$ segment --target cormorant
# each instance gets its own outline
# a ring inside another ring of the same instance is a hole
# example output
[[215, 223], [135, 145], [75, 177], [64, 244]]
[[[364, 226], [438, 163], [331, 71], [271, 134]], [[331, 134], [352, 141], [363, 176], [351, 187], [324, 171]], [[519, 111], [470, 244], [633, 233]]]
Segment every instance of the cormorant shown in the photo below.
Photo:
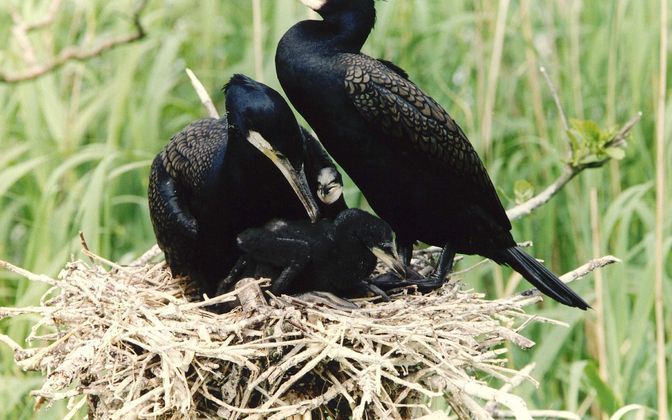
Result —
[[327, 150], [359, 187], [375, 212], [392, 226], [397, 236], [397, 245], [405, 262], [409, 264], [413, 245], [417, 240], [443, 248], [436, 274], [438, 286], [450, 271], [455, 253], [482, 255], [514, 269], [545, 294], [566, 305], [586, 309], [588, 304], [541, 264], [518, 247], [510, 232], [511, 224], [482, 162], [462, 130], [441, 106], [412, 82], [405, 71], [388, 61], [374, 59], [359, 52], [375, 24], [376, 14], [373, 0], [300, 0], [324, 19], [303, 21], [290, 28], [280, 41], [276, 54], [277, 75], [289, 99], [315, 131]]
[[[259, 228], [250, 228], [241, 233], [237, 239], [238, 247], [244, 252], [243, 261], [231, 277], [272, 277], [271, 291], [275, 294], [287, 293], [291, 294], [316, 291], [329, 292], [339, 296], [356, 295], [366, 291], [372, 291], [386, 298], [385, 294], [366, 281], [375, 268], [377, 259], [402, 276], [405, 269], [397, 253], [392, 229], [386, 222], [360, 209], [349, 209], [341, 212], [333, 221], [324, 219], [314, 224], [304, 220], [290, 221], [276, 219]], [[260, 268], [264, 274], [251, 274]], [[239, 272], [248, 273], [243, 276]]]
[[330, 204], [321, 206], [334, 214], [346, 208], [343, 198], [339, 196], [341, 190], [340, 177], [333, 163], [316, 140], [300, 127], [288, 105], [278, 92], [243, 75], [234, 75], [225, 87], [227, 116], [220, 119], [211, 118], [194, 122], [173, 137], [153, 161], [148, 192], [150, 214], [156, 237], [173, 275], [188, 276], [201, 292], [213, 297], [221, 280], [227, 276], [240, 255], [235, 236], [249, 227], [260, 226], [275, 218], [306, 219], [308, 213], [314, 222], [319, 218], [319, 210], [308, 185], [313, 185], [316, 196]]

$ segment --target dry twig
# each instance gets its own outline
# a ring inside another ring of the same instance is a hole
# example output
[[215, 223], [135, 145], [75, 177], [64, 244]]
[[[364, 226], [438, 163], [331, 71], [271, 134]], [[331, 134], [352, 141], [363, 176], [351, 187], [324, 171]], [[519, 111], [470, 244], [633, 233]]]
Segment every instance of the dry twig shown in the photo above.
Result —
[[107, 38], [99, 39], [94, 45], [86, 47], [82, 46], [70, 46], [63, 49], [60, 53], [43, 63], [38, 64], [34, 48], [28, 36], [29, 32], [46, 28], [52, 24], [62, 4], [61, 0], [53, 0], [45, 17], [33, 23], [24, 22], [16, 10], [12, 11], [12, 17], [14, 24], [12, 31], [13, 36], [23, 52], [23, 60], [27, 66], [26, 69], [16, 72], [4, 71], [0, 70], [0, 82], [9, 83], [15, 83], [32, 80], [45, 75], [59, 68], [70, 61], [83, 61], [98, 56], [107, 51], [123, 45], [135, 42], [144, 38], [146, 34], [141, 21], [141, 15], [148, 0], [140, 0], [133, 13], [132, 19], [136, 32]]

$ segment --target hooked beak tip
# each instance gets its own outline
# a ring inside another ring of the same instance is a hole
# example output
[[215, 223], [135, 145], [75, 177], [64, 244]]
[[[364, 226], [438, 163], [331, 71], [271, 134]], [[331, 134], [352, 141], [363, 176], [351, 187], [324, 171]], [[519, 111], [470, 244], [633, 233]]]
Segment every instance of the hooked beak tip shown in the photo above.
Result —
[[400, 259], [396, 255], [395, 251], [389, 252], [377, 247], [372, 249], [373, 254], [384, 264], [395, 273], [402, 277], [406, 279], [407, 271], [406, 267]]

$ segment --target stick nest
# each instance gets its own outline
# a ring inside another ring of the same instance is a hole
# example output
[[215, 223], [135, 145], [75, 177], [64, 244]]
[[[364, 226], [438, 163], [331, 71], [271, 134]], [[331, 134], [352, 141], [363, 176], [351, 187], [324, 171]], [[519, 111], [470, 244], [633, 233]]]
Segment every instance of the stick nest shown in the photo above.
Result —
[[[3, 262], [4, 267], [52, 286], [36, 307], [0, 308], [0, 319], [29, 313], [38, 318], [27, 341], [30, 347], [24, 348], [3, 335], [2, 340], [14, 349], [16, 365], [27, 371], [41, 371], [46, 375], [42, 388], [33, 392], [39, 405], [67, 398], [73, 415], [87, 405], [91, 416], [98, 418], [145, 417], [178, 418], [192, 417], [257, 418], [279, 419], [312, 412], [312, 416], [338, 418], [403, 418], [430, 414], [429, 403], [432, 398], [444, 398], [458, 417], [487, 417], [502, 409], [521, 414], [527, 411], [524, 401], [508, 392], [528, 378], [529, 368], [519, 372], [505, 367], [506, 342], [527, 349], [535, 344], [518, 332], [531, 318], [521, 308], [539, 300], [538, 294], [530, 293], [492, 301], [473, 291], [463, 290], [455, 278], [439, 290], [421, 296], [409, 288], [395, 295], [390, 303], [375, 303], [369, 299], [356, 300], [361, 309], [350, 312], [313, 304], [293, 297], [268, 297], [268, 304], [221, 314], [210, 313], [206, 306], [236, 298], [236, 291], [202, 303], [188, 300], [182, 280], [172, 278], [163, 262], [120, 266], [87, 252], [91, 261], [70, 262], [56, 279], [32, 274]], [[251, 281], [244, 288], [255, 287], [262, 281]], [[499, 380], [502, 389], [491, 387]]]

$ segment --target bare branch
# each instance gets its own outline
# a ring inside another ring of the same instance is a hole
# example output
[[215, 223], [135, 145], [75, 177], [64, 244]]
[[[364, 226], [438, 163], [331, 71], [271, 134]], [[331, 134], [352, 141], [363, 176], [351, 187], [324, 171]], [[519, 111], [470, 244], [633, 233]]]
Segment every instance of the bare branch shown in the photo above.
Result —
[[27, 30], [30, 31], [42, 28], [48, 26], [53, 22], [58, 11], [59, 11], [62, 4], [62, 0], [53, 0], [49, 7], [48, 12], [46, 16], [40, 20], [34, 22], [27, 25]]
[[56, 285], [56, 280], [53, 279], [45, 275], [40, 275], [34, 274], [22, 268], [16, 266], [8, 262], [0, 260], [0, 268], [4, 269], [19, 275], [31, 281], [36, 282], [46, 283], [52, 285]]
[[539, 69], [546, 81], [560, 115], [560, 116], [564, 129], [568, 131], [570, 128], [568, 123], [568, 119], [565, 112], [561, 102], [560, 98], [556, 89], [545, 68], [542, 65]]
[[512, 208], [506, 211], [510, 220], [515, 220], [530, 214], [536, 209], [544, 205], [549, 201], [572, 179], [580, 172], [566, 166], [561, 176], [544, 190], [539, 194], [533, 197], [527, 201]]
[[28, 37], [28, 32], [27, 25], [24, 23], [20, 14], [16, 8], [13, 5], [10, 12], [14, 25], [12, 29], [12, 34], [16, 40], [23, 54], [24, 61], [29, 65], [35, 65], [36, 61], [34, 49]]
[[[142, 0], [134, 11], [133, 20], [136, 32], [101, 40], [96, 46], [86, 48], [71, 46], [66, 48], [50, 61], [40, 64], [35, 63], [35, 55], [31, 44], [27, 37], [27, 31], [41, 28], [53, 22], [53, 17], [49, 15], [44, 19], [29, 25], [20, 22], [16, 16], [14, 18], [16, 26], [13, 30], [14, 35], [24, 52], [24, 59], [29, 65], [28, 69], [17, 73], [0, 71], [0, 82], [9, 83], [15, 83], [32, 80], [40, 77], [59, 68], [70, 61], [83, 61], [98, 56], [107, 51], [145, 38], [146, 34], [140, 20], [141, 14], [147, 4], [147, 0]], [[56, 13], [61, 3], [55, 1], [50, 9], [50, 13]]]
[[615, 147], [623, 145], [627, 136], [637, 123], [641, 120], [642, 112], [640, 111], [627, 122], [617, 133], [613, 138], [606, 143], [605, 147]]
[[599, 268], [616, 263], [623, 262], [619, 258], [609, 255], [594, 259], [575, 269], [560, 276], [560, 280], [561, 280], [565, 283], [570, 283], [574, 281], [578, 280], [584, 277]]
[[[609, 255], [594, 259], [571, 271], [559, 277], [565, 283], [570, 283], [586, 276], [597, 269], [616, 263], [621, 263], [620, 259], [610, 255]], [[538, 289], [529, 289], [522, 292], [517, 297], [523, 296], [527, 298], [530, 297], [541, 297], [542, 295]]]

